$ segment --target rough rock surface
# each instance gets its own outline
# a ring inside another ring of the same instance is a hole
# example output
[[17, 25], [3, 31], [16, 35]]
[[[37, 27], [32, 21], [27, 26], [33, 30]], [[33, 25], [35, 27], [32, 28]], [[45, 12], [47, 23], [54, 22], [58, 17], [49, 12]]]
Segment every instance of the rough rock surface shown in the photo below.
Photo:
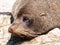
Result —
[[[6, 44], [10, 37], [10, 34], [8, 32], [8, 28], [10, 25], [10, 16], [5, 15], [1, 14], [0, 15], [0, 45], [6, 45]], [[15, 1], [16, 0], [0, 0], [0, 12], [12, 12], [12, 7]]]
[[0, 45], [6, 45], [7, 42], [10, 38], [10, 33], [8, 33], [8, 28], [10, 25], [10, 16], [0, 14]]
[[34, 39], [33, 40], [22, 43], [21, 45], [60, 45], [60, 29], [58, 28], [54, 28], [56, 29], [51, 30], [48, 34], [39, 36], [40, 37], [37, 37]]

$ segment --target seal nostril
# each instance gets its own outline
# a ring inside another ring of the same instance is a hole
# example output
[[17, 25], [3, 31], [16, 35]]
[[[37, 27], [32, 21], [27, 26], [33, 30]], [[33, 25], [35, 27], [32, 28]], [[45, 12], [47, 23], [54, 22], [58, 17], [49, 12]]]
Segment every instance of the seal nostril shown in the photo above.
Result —
[[13, 33], [13, 30], [9, 28], [8, 31], [8, 32]]

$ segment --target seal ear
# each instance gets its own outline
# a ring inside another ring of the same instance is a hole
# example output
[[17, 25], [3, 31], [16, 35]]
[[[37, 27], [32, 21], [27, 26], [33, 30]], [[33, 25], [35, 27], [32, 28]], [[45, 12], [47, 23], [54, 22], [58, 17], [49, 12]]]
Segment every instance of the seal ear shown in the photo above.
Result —
[[24, 1], [26, 0], [16, 0], [16, 1], [13, 6], [12, 11], [12, 12], [14, 19], [16, 18], [18, 13], [20, 13], [20, 10], [27, 4], [29, 0]]

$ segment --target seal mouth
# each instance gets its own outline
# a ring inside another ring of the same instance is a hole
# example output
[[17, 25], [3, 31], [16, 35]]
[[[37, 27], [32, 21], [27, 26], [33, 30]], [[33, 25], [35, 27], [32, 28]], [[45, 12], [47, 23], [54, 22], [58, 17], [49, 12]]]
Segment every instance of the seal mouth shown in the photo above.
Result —
[[39, 36], [38, 34], [32, 32], [26, 31], [21, 32], [17, 31], [11, 31], [9, 28], [10, 31], [9, 32], [14, 35], [21, 38], [33, 38]]
[[34, 37], [21, 34], [20, 35], [15, 33], [12, 33], [12, 34], [21, 39], [26, 40], [30, 40], [34, 38], [36, 37]]

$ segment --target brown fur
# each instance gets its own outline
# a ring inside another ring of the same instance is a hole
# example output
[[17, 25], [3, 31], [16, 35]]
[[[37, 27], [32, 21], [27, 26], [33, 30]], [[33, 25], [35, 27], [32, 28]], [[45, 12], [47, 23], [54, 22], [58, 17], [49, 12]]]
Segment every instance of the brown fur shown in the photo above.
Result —
[[[9, 29], [14, 32], [12, 32], [12, 33], [17, 35], [23, 38], [26, 37], [30, 37], [28, 38], [32, 37], [35, 37], [47, 32], [52, 29], [58, 27], [60, 27], [60, 0], [24, 0], [26, 1], [22, 0], [21, 4], [20, 1], [21, 0], [17, 0], [17, 1], [13, 7], [13, 13], [12, 13], [14, 18], [14, 22], [13, 23]], [[23, 21], [23, 16], [27, 16], [31, 21], [32, 19], [32, 23], [31, 24], [27, 26]]]

